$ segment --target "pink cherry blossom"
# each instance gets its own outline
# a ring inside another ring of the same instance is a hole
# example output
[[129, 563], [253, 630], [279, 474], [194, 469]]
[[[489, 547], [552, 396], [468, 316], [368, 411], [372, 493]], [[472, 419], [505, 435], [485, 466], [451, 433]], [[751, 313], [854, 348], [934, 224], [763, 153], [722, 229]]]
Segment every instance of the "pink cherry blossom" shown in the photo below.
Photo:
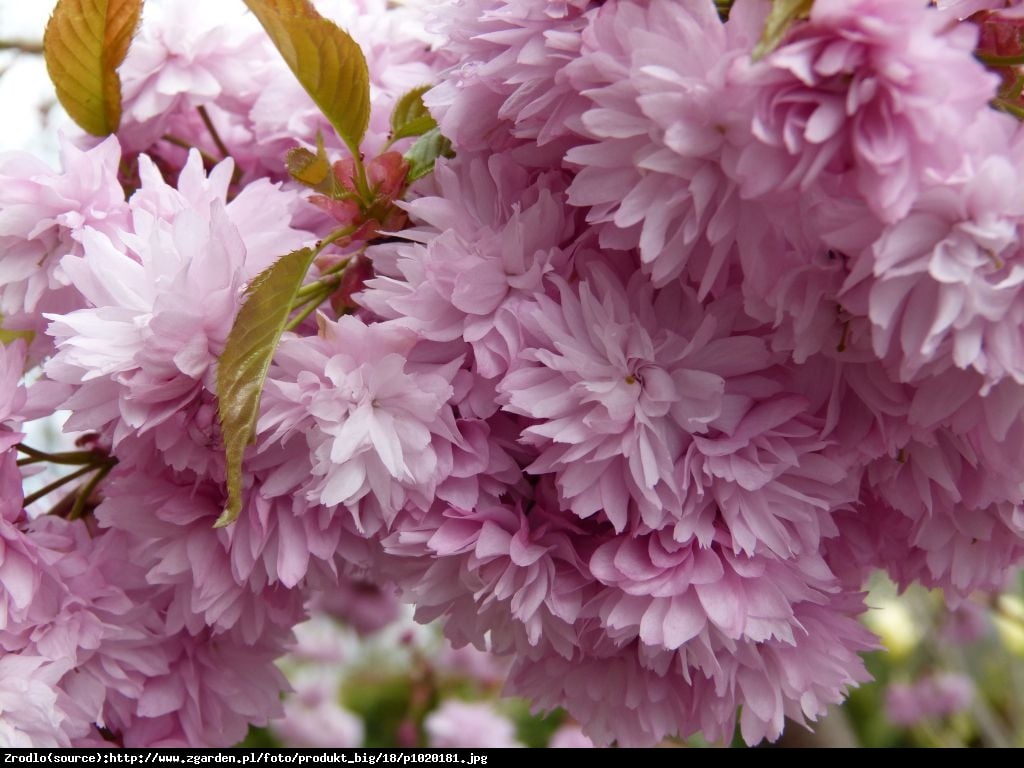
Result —
[[[566, 161], [579, 170], [569, 190], [569, 202], [587, 208], [587, 220], [597, 227], [603, 247], [622, 249], [639, 247], [644, 267], [659, 287], [684, 274], [705, 293], [720, 279], [730, 257], [739, 217], [735, 186], [722, 169], [733, 143], [744, 140], [747, 119], [744, 106], [750, 100], [742, 88], [731, 84], [727, 76], [734, 59], [746, 55], [756, 29], [743, 2], [737, 4], [727, 25], [721, 22], [713, 6], [701, 1], [680, 3], [659, 1], [648, 3], [620, 2], [602, 5], [583, 34], [582, 52], [565, 69], [572, 84], [587, 100], [586, 109], [572, 125], [589, 141], [567, 152]], [[686, 57], [674, 55], [680, 45], [686, 46]]]
[[885, 702], [886, 714], [889, 720], [899, 725], [912, 726], [928, 718], [947, 717], [967, 709], [975, 695], [974, 682], [968, 676], [946, 673], [921, 679], [911, 683], [894, 683], [889, 686], [886, 692]]
[[474, 747], [495, 748], [510, 748], [523, 746], [515, 740], [514, 726], [512, 722], [499, 714], [487, 703], [470, 703], [449, 699], [427, 717], [424, 724], [430, 746], [434, 748]]
[[0, 743], [10, 748], [71, 747], [66, 727], [67, 716], [60, 706], [56, 683], [68, 667], [68, 662], [52, 662], [40, 657], [9, 654], [0, 657]]
[[452, 445], [460, 442], [451, 408], [445, 404], [453, 394], [451, 382], [458, 363], [418, 365], [406, 360], [416, 343], [415, 334], [395, 323], [368, 325], [349, 315], [334, 322], [322, 320], [320, 336], [287, 339], [281, 343], [268, 383], [263, 414], [257, 427], [267, 445], [297, 440], [305, 443], [307, 469], [295, 468], [303, 476], [305, 497], [328, 508], [346, 505], [359, 531], [371, 534], [390, 522], [406, 502], [428, 506], [439, 481], [449, 473]]
[[[455, 58], [437, 86], [426, 95], [425, 102], [438, 119], [444, 134], [465, 150], [504, 150], [519, 146], [524, 155], [534, 155], [552, 165], [552, 147], [544, 147], [567, 134], [567, 123], [580, 112], [581, 99], [565, 78], [564, 66], [579, 53], [580, 33], [587, 22], [583, 11], [595, 3], [585, 0], [566, 3], [529, 0], [474, 0], [464, 3], [445, 4], [433, 9], [436, 16], [435, 28], [446, 38], [440, 49]], [[541, 148], [534, 148], [528, 139], [533, 139]]]
[[567, 272], [570, 262], [569, 246], [574, 232], [573, 220], [565, 209], [563, 177], [557, 172], [533, 175], [504, 154], [473, 160], [467, 168], [440, 166], [436, 172], [440, 195], [417, 198], [407, 209], [419, 223], [414, 237], [423, 244], [376, 249], [373, 256], [380, 278], [369, 281], [358, 302], [384, 318], [394, 318], [429, 340], [443, 342], [462, 339], [471, 345], [475, 370], [488, 379], [505, 372], [520, 351], [521, 323], [527, 299], [548, 289], [550, 276]]
[[216, 358], [223, 350], [247, 281], [309, 236], [288, 226], [295, 197], [264, 181], [254, 183], [230, 202], [226, 201], [231, 162], [220, 165], [207, 178], [198, 155], [193, 153], [175, 188], [166, 184], [150, 161], [142, 158], [143, 185], [130, 202], [134, 226], [112, 237], [91, 228], [82, 233], [83, 255], [68, 257], [61, 263], [87, 304], [86, 308], [49, 318], [58, 353], [45, 367], [50, 378], [73, 388], [65, 406], [75, 411], [66, 428], [103, 431], [123, 458], [142, 464], [158, 458], [173, 468], [217, 476], [222, 462], [214, 399]]
[[824, 175], [849, 175], [848, 186], [856, 189], [877, 217], [894, 224], [910, 210], [929, 171], [950, 171], [970, 145], [966, 130], [977, 117], [986, 113], [998, 81], [972, 56], [978, 32], [970, 25], [948, 25], [945, 15], [913, 0], [822, 0], [814, 4], [808, 22], [795, 25], [782, 46], [740, 76], [757, 87], [757, 109], [751, 129], [756, 140], [746, 145], [736, 170], [746, 196], [759, 196], [781, 188], [808, 188]]
[[22, 153], [4, 153], [0, 158], [0, 248], [4, 252], [0, 264], [0, 311], [5, 329], [34, 333], [32, 357], [38, 359], [49, 353], [51, 344], [44, 334], [43, 312], [65, 312], [81, 307], [82, 299], [70, 285], [71, 279], [62, 269], [62, 256], [82, 253], [82, 239], [86, 231], [95, 230], [112, 235], [127, 225], [128, 211], [118, 177], [118, 166], [121, 156], [117, 138], [112, 136], [88, 151], [82, 151], [62, 135], [60, 139], [60, 170], [56, 172], [35, 157]]

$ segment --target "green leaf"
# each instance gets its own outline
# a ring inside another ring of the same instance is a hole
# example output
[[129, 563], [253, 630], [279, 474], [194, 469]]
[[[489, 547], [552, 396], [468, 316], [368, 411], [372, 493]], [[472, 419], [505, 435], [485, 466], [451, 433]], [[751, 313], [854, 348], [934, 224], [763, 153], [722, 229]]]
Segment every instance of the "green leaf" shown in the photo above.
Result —
[[365, 59], [359, 46], [350, 36], [331, 21], [322, 17], [308, 0], [245, 0], [246, 4], [258, 19], [301, 84], [355, 156], [368, 125], [370, 113], [369, 75]]
[[808, 18], [813, 4], [813, 0], [772, 0], [772, 6], [769, 12], [761, 38], [753, 50], [752, 57], [755, 61], [771, 53], [781, 42], [792, 25], [799, 20]]
[[220, 423], [226, 452], [228, 496], [228, 503], [215, 527], [224, 527], [237, 519], [241, 509], [242, 462], [245, 449], [254, 439], [260, 399], [267, 373], [279, 340], [284, 330], [296, 295], [317, 251], [307, 248], [287, 254], [254, 279], [247, 290], [247, 298], [236, 318], [219, 361], [217, 384]]
[[433, 87], [428, 85], [419, 87], [406, 93], [398, 100], [391, 115], [392, 141], [414, 136], [419, 136], [437, 127], [437, 124], [423, 103], [423, 95]]
[[124, 59], [139, 22], [143, 0], [59, 0], [46, 27], [43, 44], [45, 62], [59, 100], [72, 119], [87, 132], [99, 136], [115, 133], [119, 125], [121, 114], [121, 86], [117, 70]]
[[439, 128], [434, 128], [422, 135], [405, 154], [404, 158], [409, 165], [407, 180], [411, 183], [429, 174], [433, 169], [438, 157], [454, 157], [450, 141], [442, 135]]

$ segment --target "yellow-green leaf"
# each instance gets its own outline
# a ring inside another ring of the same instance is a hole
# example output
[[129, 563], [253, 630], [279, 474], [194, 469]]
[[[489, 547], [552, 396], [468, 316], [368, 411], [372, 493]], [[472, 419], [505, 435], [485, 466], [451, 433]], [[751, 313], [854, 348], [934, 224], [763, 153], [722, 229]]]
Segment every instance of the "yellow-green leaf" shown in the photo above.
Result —
[[422, 135], [405, 154], [404, 158], [409, 166], [407, 181], [411, 183], [429, 174], [433, 169], [438, 157], [454, 157], [450, 141], [442, 135], [439, 128], [433, 128]]
[[7, 346], [22, 338], [27, 343], [31, 343], [35, 336], [35, 332], [30, 330], [18, 330], [8, 329], [3, 327], [4, 317], [0, 313], [0, 345]]
[[119, 126], [121, 114], [121, 86], [117, 70], [124, 59], [139, 22], [143, 0], [59, 0], [47, 25], [43, 41], [46, 66], [61, 104], [78, 125], [91, 134], [102, 136], [115, 132]]
[[762, 35], [752, 54], [753, 59], [757, 60], [769, 54], [779, 45], [791, 26], [799, 20], [808, 18], [813, 4], [813, 0], [772, 0], [772, 6], [767, 17]]
[[370, 114], [369, 74], [364, 56], [359, 46], [350, 36], [331, 21], [322, 17], [308, 0], [245, 0], [246, 4], [258, 19], [301, 84], [354, 154], [358, 153], [359, 145], [367, 128]]
[[273, 355], [284, 330], [296, 296], [316, 252], [311, 249], [305, 248], [284, 256], [253, 280], [247, 291], [247, 297], [236, 318], [219, 361], [217, 384], [219, 415], [226, 455], [228, 504], [215, 525], [221, 528], [235, 521], [240, 513], [242, 497], [242, 462], [245, 449], [253, 441], [261, 394]]
[[423, 96], [432, 86], [427, 85], [419, 87], [404, 94], [398, 101], [393, 109], [391, 117], [392, 141], [413, 136], [419, 136], [437, 127], [437, 124], [423, 103]]
[[295, 180], [307, 186], [330, 195], [334, 185], [333, 173], [331, 175], [331, 164], [326, 153], [322, 135], [318, 133], [316, 154], [302, 147], [296, 147], [288, 151], [286, 155], [286, 166], [289, 173]]

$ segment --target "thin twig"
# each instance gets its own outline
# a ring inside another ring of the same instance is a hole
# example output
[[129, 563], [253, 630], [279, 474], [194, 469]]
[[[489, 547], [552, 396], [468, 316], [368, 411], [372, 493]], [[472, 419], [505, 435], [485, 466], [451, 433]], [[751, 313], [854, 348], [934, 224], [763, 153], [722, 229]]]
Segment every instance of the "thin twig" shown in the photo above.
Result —
[[231, 154], [222, 140], [212, 121], [212, 120], [204, 106], [198, 106], [197, 111], [222, 157], [224, 160], [232, 155]]
[[196, 149], [200, 154], [204, 162], [211, 167], [217, 165], [220, 161], [216, 158], [203, 150], [184, 140], [172, 134], [164, 134], [162, 137], [163, 140], [171, 144], [182, 148], [188, 150]]
[[42, 43], [29, 41], [7, 40], [0, 40], [0, 50], [10, 50], [33, 55], [41, 55], [44, 51]]
[[97, 465], [90, 464], [70, 474], [58, 479], [44, 487], [25, 497], [22, 507], [27, 507], [36, 501], [44, 497], [50, 493], [58, 489], [69, 482], [97, 469]]
[[16, 462], [18, 466], [23, 466], [42, 462], [65, 465], [82, 465], [92, 463], [99, 457], [95, 451], [84, 451], [48, 453], [18, 443], [17, 448], [20, 452], [28, 454], [28, 458], [20, 459]]

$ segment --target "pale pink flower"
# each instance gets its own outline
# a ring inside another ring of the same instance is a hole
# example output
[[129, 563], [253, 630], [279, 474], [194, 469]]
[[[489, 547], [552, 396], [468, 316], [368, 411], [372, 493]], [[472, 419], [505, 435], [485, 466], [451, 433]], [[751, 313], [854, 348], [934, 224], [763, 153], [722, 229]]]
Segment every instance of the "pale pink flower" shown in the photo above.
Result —
[[250, 725], [265, 725], [282, 713], [280, 698], [287, 685], [284, 677], [272, 662], [283, 653], [285, 642], [279, 635], [268, 633], [253, 645], [240, 643], [227, 636], [203, 632], [196, 636], [185, 633], [167, 633], [160, 638], [169, 656], [169, 665], [166, 674], [156, 674], [147, 680], [137, 702], [134, 716], [125, 721], [111, 724], [111, 730], [118, 734], [126, 747], [221, 747], [235, 744], [244, 738]]
[[828, 193], [816, 188], [798, 194], [773, 191], [770, 200], [744, 203], [740, 209], [742, 217], [738, 225], [736, 242], [741, 269], [745, 311], [753, 317], [772, 326], [770, 342], [773, 349], [790, 353], [795, 363], [803, 364], [813, 355], [820, 353], [833, 357], [853, 346], [849, 322], [853, 317], [850, 295], [840, 295], [851, 270], [852, 256], [861, 252], [880, 236], [883, 227], [857, 197]]
[[491, 704], [483, 702], [472, 703], [449, 699], [427, 717], [424, 723], [429, 745], [434, 748], [480, 747], [485, 748], [510, 748], [523, 746], [515, 738], [515, 727], [511, 721], [494, 710]]
[[242, 122], [267, 80], [271, 66], [278, 54], [255, 18], [240, 5], [222, 4], [207, 8], [183, 0], [145, 6], [141, 27], [119, 72], [122, 83], [124, 110], [121, 133], [127, 149], [133, 152], [146, 151], [167, 133], [216, 153], [218, 149], [195, 111], [196, 107], [217, 105], [218, 132], [228, 134], [226, 118], [235, 124]]
[[757, 108], [752, 127], [755, 140], [746, 144], [736, 170], [746, 196], [759, 196], [790, 188], [809, 189], [822, 175], [848, 176], [847, 187], [855, 188], [875, 214], [891, 224], [910, 211], [928, 171], [949, 172], [969, 146], [966, 130], [978, 116], [987, 113], [998, 82], [973, 56], [977, 32], [970, 24], [949, 25], [945, 15], [915, 0], [818, 0], [811, 9], [809, 20], [793, 26], [781, 47], [737, 77], [757, 88]]
[[973, 681], [965, 675], [953, 673], [944, 673], [920, 679], [912, 683], [891, 683], [886, 691], [885, 709], [888, 719], [895, 724], [907, 727], [913, 726], [930, 718], [938, 718], [951, 716], [968, 708], [976, 694]]
[[97, 535], [80, 522], [70, 522], [51, 516], [44, 516], [31, 523], [24, 535], [37, 551], [38, 587], [29, 611], [7, 627], [3, 636], [4, 646], [72, 667], [59, 680], [58, 689], [65, 698], [61, 706], [75, 724], [72, 735], [75, 747], [93, 739], [92, 725], [104, 727], [119, 719], [121, 711], [132, 711], [148, 677], [167, 670], [167, 655], [160, 646], [164, 627], [154, 591], [143, 579], [144, 569], [129, 560], [127, 541], [118, 534]]
[[[1005, 377], [1024, 384], [1024, 339], [1019, 330], [1024, 322], [1024, 260], [1020, 246], [1020, 230], [1024, 209], [1018, 199], [1018, 165], [1024, 143], [1006, 143], [1007, 124], [993, 111], [992, 126], [978, 135], [986, 153], [965, 156], [955, 174], [932, 180], [905, 218], [884, 230], [879, 238], [854, 259], [844, 290], [850, 311], [869, 315], [875, 354], [887, 360], [900, 380], [912, 381], [940, 373], [951, 365], [983, 374], [987, 388]], [[866, 293], [867, 307], [858, 298]]]
[[[94, 513], [100, 524], [130, 534], [124, 546], [130, 548], [134, 561], [147, 564], [146, 581], [153, 585], [166, 585], [172, 598], [165, 609], [168, 630], [174, 632], [184, 629], [195, 636], [208, 627], [221, 633], [232, 629], [245, 643], [253, 643], [273, 626], [292, 626], [302, 614], [303, 595], [294, 588], [306, 575], [311, 555], [300, 523], [293, 519], [290, 502], [270, 503], [255, 493], [249, 494], [241, 518], [227, 530], [213, 527], [227, 500], [218, 484], [175, 481], [171, 476], [119, 469], [104, 482], [104, 500]], [[263, 522], [271, 518], [277, 522], [272, 527]]]
[[407, 502], [429, 507], [437, 485], [450, 472], [452, 444], [461, 442], [448, 401], [453, 393], [451, 381], [459, 361], [446, 364], [416, 364], [408, 359], [417, 341], [414, 333], [394, 323], [367, 325], [350, 315], [333, 322], [323, 319], [318, 337], [287, 338], [280, 344], [267, 385], [258, 429], [263, 445], [305, 444], [305, 464], [292, 465], [302, 479], [302, 493], [310, 500], [328, 509], [345, 504], [360, 531], [370, 535], [389, 522]]
[[462, 339], [473, 349], [473, 369], [485, 378], [494, 378], [508, 369], [520, 350], [521, 322], [528, 299], [547, 290], [552, 274], [568, 274], [574, 223], [564, 203], [564, 176], [556, 172], [532, 174], [505, 155], [494, 155], [485, 160], [475, 157], [466, 164], [440, 165], [436, 172], [440, 195], [422, 197], [409, 204], [408, 211], [418, 226], [405, 234], [423, 244], [377, 249], [372, 254], [380, 276], [368, 282], [358, 302], [382, 317], [395, 319], [424, 338], [444, 342]]
[[[0, 425], [6, 426], [24, 417], [23, 413], [27, 404], [27, 393], [21, 379], [26, 367], [26, 346], [23, 340], [16, 340], [11, 343], [0, 345]], [[7, 439], [0, 426], [0, 451], [5, 450], [8, 446], [4, 444]]]
[[[384, 149], [391, 131], [390, 118], [393, 107], [401, 96], [416, 88], [433, 84], [437, 78], [439, 54], [433, 50], [422, 29], [424, 10], [379, 0], [318, 0], [314, 4], [322, 15], [348, 32], [359, 45], [366, 59], [370, 78], [371, 115], [367, 132], [361, 147], [367, 157], [374, 157]], [[271, 52], [265, 56], [269, 71], [267, 81], [253, 101], [249, 116], [258, 154], [264, 168], [273, 178], [283, 175], [285, 153], [298, 142], [312, 149], [316, 146], [319, 131], [333, 160], [349, 155], [344, 144], [277, 53]], [[411, 141], [401, 139], [396, 146], [403, 151]]]
[[591, 591], [586, 566], [574, 543], [574, 525], [552, 510], [551, 498], [525, 506], [481, 501], [473, 512], [438, 506], [425, 515], [410, 514], [399, 517], [383, 547], [392, 555], [383, 566], [398, 575], [406, 597], [417, 606], [417, 620], [425, 622], [445, 616], [446, 635], [457, 647], [469, 643], [501, 654], [530, 649], [542, 642], [569, 656], [577, 643], [575, 624]]
[[73, 411], [67, 429], [102, 431], [125, 461], [143, 464], [158, 458], [173, 468], [218, 476], [222, 462], [215, 401], [215, 364], [234, 321], [246, 283], [281, 255], [305, 240], [309, 234], [288, 228], [295, 193], [283, 193], [267, 182], [256, 182], [230, 202], [225, 202], [232, 164], [222, 163], [207, 178], [198, 154], [193, 153], [175, 188], [165, 183], [148, 159], [140, 160], [144, 185], [130, 200], [134, 228], [111, 236], [89, 228], [82, 235], [83, 255], [67, 257], [61, 264], [87, 303], [87, 308], [51, 318], [50, 335], [55, 338], [58, 352], [45, 368], [50, 378], [73, 387], [64, 406]]
[[560, 301], [538, 295], [536, 308], [523, 318], [531, 341], [519, 364], [500, 384], [506, 410], [537, 420], [523, 431], [523, 440], [540, 451], [527, 470], [534, 474], [553, 472], [563, 503], [582, 519], [595, 514], [612, 522], [617, 532], [642, 523], [655, 528], [662, 526], [669, 511], [680, 507], [688, 481], [675, 470], [697, 434], [708, 432], [708, 425], [722, 416], [727, 377], [743, 375], [770, 366], [770, 356], [759, 338], [738, 335], [729, 338], [729, 305], [701, 307], [692, 291], [676, 286], [655, 293], [647, 280], [638, 273], [625, 287], [608, 270], [596, 269], [579, 286], [560, 285]]
[[271, 722], [271, 729], [286, 746], [294, 748], [332, 748], [357, 747], [363, 744], [365, 728], [363, 722], [358, 716], [342, 707], [338, 702], [340, 682], [337, 675], [331, 675], [324, 669], [310, 669], [291, 676], [289, 681], [293, 689], [283, 702], [284, 716]]
[[[103, 728], [116, 742], [128, 746], [213, 746], [233, 743], [243, 736], [250, 722], [264, 723], [276, 713], [283, 679], [270, 662], [285, 649], [290, 616], [284, 628], [268, 627], [249, 643], [212, 632], [203, 623], [195, 636], [174, 626], [175, 590], [147, 581], [157, 563], [133, 543], [133, 534], [116, 531], [99, 531], [82, 521], [70, 522], [54, 516], [43, 516], [32, 522], [21, 521], [22, 537], [34, 547], [36, 590], [26, 612], [10, 613], [0, 631], [0, 642], [7, 654], [0, 659], [0, 669], [6, 669], [0, 688], [0, 702], [10, 693], [22, 696], [16, 718], [1, 704], [0, 730], [14, 728], [6, 743], [24, 744], [25, 734], [44, 745], [98, 746], [104, 742], [96, 728]], [[37, 711], [42, 706], [48, 714], [44, 721]], [[19, 679], [21, 672], [30, 672], [30, 680]]]
[[749, 744], [779, 737], [786, 717], [799, 724], [825, 715], [828, 704], [841, 700], [847, 687], [864, 681], [868, 676], [857, 653], [873, 646], [871, 637], [852, 616], [864, 609], [858, 596], [837, 594], [826, 607], [805, 602], [796, 612], [801, 628], [794, 642], [770, 641], [739, 646], [693, 645], [691, 658], [706, 660], [703, 668], [689, 666], [685, 656], [647, 653], [639, 642], [619, 646], [603, 641], [571, 660], [551, 652], [518, 657], [511, 673], [507, 691], [528, 697], [537, 708], [565, 707], [596, 745], [647, 746], [669, 736], [702, 732], [706, 738], [727, 743], [733, 737], [738, 704], [741, 708], [740, 727], [742, 738]]
[[7, 316], [33, 312], [56, 291], [69, 292], [70, 279], [61, 268], [61, 258], [68, 254], [81, 255], [83, 233], [89, 228], [112, 236], [128, 224], [128, 211], [117, 174], [121, 153], [117, 138], [111, 136], [89, 151], [82, 151], [61, 135], [60, 140], [60, 170], [56, 172], [38, 159], [23, 153], [0, 154], [0, 251], [0, 312]]
[[741, 87], [729, 83], [727, 74], [734, 59], [747, 55], [752, 41], [746, 4], [737, 4], [728, 24], [722, 24], [714, 7], [706, 2], [608, 2], [598, 10], [583, 33], [583, 51], [565, 68], [571, 83], [587, 100], [586, 108], [572, 126], [588, 141], [565, 154], [568, 163], [579, 170], [569, 190], [570, 204], [587, 207], [587, 220], [599, 229], [602, 247], [624, 249], [639, 247], [644, 268], [658, 287], [683, 274], [706, 293], [722, 275], [730, 256], [739, 216], [734, 185], [721, 168], [732, 142], [743, 141], [748, 129], [744, 111], [749, 99]]
[[1006, 570], [1024, 556], [1024, 519], [1019, 510], [1024, 500], [1019, 483], [990, 470], [980, 458], [970, 438], [951, 434], [949, 430], [937, 429], [933, 435], [920, 438], [906, 445], [897, 456], [878, 459], [869, 467], [868, 480], [875, 493], [866, 494], [865, 504], [890, 507], [909, 519], [911, 525], [902, 531], [905, 538], [898, 549], [890, 549], [896, 578], [905, 585], [913, 579], [932, 587], [944, 587], [948, 601], [954, 602], [978, 589], [997, 588]]
[[940, 11], [951, 15], [957, 19], [964, 19], [979, 11], [1004, 9], [1007, 5], [1007, 0], [937, 0], [934, 4]]
[[[0, 632], [8, 630], [26, 619], [36, 603], [44, 577], [44, 560], [36, 543], [23, 532], [27, 517], [23, 509], [22, 476], [16, 464], [15, 454], [8, 444], [0, 458]], [[0, 434], [0, 440], [13, 444], [20, 436], [16, 433]]]
[[60, 705], [60, 696], [56, 683], [68, 668], [69, 660], [55, 662], [39, 657], [11, 654], [0, 655], [0, 744], [7, 748], [71, 747], [69, 735], [66, 731], [68, 717]]
[[455, 62], [441, 75], [441, 82], [426, 95], [425, 102], [437, 118], [444, 134], [452, 139], [457, 149], [500, 151], [520, 146], [522, 155], [534, 157], [546, 165], [556, 165], [561, 143], [544, 146], [569, 134], [566, 125], [582, 109], [582, 102], [565, 77], [564, 67], [579, 53], [580, 32], [586, 24], [585, 8], [594, 4], [585, 0], [570, 2], [537, 2], [533, 0], [474, 0], [435, 7], [436, 20], [433, 26], [446, 40], [438, 47]]
[[567, 724], [561, 726], [552, 736], [548, 746], [551, 748], [592, 748], [595, 746], [592, 740], [584, 734], [580, 726], [571, 724]]

